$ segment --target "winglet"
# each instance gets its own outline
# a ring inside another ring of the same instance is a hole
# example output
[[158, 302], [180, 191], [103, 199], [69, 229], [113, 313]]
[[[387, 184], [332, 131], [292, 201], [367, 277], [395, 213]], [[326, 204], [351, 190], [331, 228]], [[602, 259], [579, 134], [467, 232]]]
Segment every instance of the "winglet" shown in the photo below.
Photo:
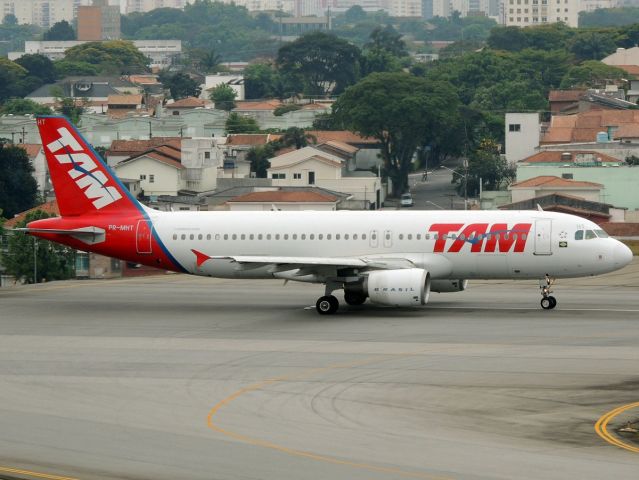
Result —
[[194, 249], [190, 250], [195, 254], [196, 258], [196, 263], [199, 268], [202, 264], [204, 264], [207, 260], [211, 259], [211, 257], [205, 254]]

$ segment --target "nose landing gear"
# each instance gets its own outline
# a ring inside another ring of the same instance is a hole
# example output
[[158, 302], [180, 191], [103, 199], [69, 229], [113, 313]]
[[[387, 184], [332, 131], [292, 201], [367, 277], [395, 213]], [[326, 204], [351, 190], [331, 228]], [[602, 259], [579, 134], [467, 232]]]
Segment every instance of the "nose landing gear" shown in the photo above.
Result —
[[554, 309], [557, 305], [557, 301], [555, 297], [549, 294], [553, 293], [552, 292], [551, 287], [554, 283], [554, 280], [550, 278], [550, 277], [547, 273], [544, 279], [540, 279], [540, 287], [542, 298], [540, 303], [542, 308], [546, 310]]

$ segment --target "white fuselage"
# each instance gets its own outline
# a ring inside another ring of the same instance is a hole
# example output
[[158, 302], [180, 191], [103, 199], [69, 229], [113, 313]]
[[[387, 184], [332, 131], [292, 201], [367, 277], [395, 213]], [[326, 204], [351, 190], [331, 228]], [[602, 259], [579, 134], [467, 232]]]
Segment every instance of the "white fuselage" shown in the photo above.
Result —
[[[547, 274], [553, 277], [577, 277], [601, 274], [624, 267], [628, 260], [628, 248], [612, 238], [575, 239], [576, 231], [600, 229], [593, 222], [571, 215], [541, 211], [429, 211], [249, 212], [185, 212], [163, 213], [149, 210], [155, 231], [169, 252], [188, 272], [198, 275], [231, 278], [273, 278], [273, 266], [258, 266], [248, 269], [239, 268], [234, 261], [218, 257], [245, 256], [292, 257], [398, 258], [410, 260], [416, 267], [428, 269], [433, 279], [521, 279], [540, 278]], [[193, 249], [215, 258], [198, 265]], [[453, 225], [444, 235], [442, 225]]]

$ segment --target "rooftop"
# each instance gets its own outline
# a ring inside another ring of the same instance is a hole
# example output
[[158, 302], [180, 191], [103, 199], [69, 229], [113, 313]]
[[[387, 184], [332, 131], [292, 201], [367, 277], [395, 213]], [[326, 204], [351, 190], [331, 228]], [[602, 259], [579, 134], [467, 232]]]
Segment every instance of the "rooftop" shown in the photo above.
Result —
[[127, 105], [133, 107], [135, 107], [142, 104], [143, 100], [143, 95], [139, 94], [132, 94], [128, 95], [120, 94], [108, 95], [108, 105]]
[[359, 146], [360, 145], [378, 145], [379, 141], [372, 137], [364, 137], [352, 132], [344, 130], [335, 131], [309, 130], [304, 133], [314, 136], [318, 144], [319, 143], [325, 143], [333, 141]]
[[266, 134], [232, 134], [227, 136], [226, 145], [244, 146], [248, 146], [263, 145], [269, 142], [279, 139], [282, 135]]
[[[565, 152], [559, 151], [549, 150], [547, 151], [542, 151], [519, 161], [519, 163], [566, 163], [570, 162], [579, 163], [580, 160], [583, 161], [589, 157], [593, 157], [593, 162], [595, 161], [605, 163], [610, 162], [619, 163], [621, 160], [608, 155], [593, 151], [586, 151], [582, 150]], [[570, 159], [566, 159], [566, 154], [570, 154]]]
[[155, 137], [145, 140], [114, 140], [106, 153], [107, 156], [119, 156], [132, 155], [143, 152], [155, 147], [165, 146], [169, 146], [178, 151], [181, 149], [181, 144], [182, 138], [178, 137]]
[[579, 181], [570, 179], [566, 179], [554, 176], [538, 176], [520, 182], [514, 183], [509, 187], [510, 189], [519, 188], [586, 188], [599, 189], [603, 187], [603, 185], [598, 183], [585, 181]]
[[56, 200], [52, 200], [54, 201], [47, 202], [25, 211], [18, 214], [4, 223], [4, 228], [14, 228], [18, 223], [23, 221], [29, 213], [34, 212], [39, 210], [47, 213], [51, 216], [59, 216], [60, 214], [59, 208]]
[[548, 97], [549, 102], [569, 102], [567, 101], [575, 102], [579, 100], [582, 95], [587, 91], [585, 90], [550, 90]]
[[334, 203], [338, 201], [337, 197], [327, 194], [309, 191], [279, 191], [274, 191], [254, 192], [238, 196], [228, 201], [230, 203], [280, 203], [284, 202], [289, 203], [316, 203], [321, 202]]
[[596, 142], [598, 132], [607, 132], [609, 127], [621, 127], [625, 125], [639, 124], [639, 110], [592, 110], [585, 112], [579, 113], [572, 115], [556, 115], [551, 118], [551, 122], [547, 132], [541, 139], [541, 144], [558, 143], [571, 143]]
[[208, 103], [203, 100], [195, 97], [188, 97], [181, 99], [174, 102], [166, 105], [165, 108], [169, 109], [174, 108], [194, 108], [203, 107]]

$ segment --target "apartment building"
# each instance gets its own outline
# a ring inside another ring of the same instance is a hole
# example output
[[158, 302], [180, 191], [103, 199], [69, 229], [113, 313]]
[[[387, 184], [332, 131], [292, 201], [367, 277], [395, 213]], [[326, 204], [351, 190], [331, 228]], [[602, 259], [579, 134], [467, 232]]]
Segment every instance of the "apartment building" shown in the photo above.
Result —
[[64, 20], [70, 23], [77, 15], [77, 11], [80, 6], [91, 5], [91, 0], [0, 0], [0, 11], [3, 17], [8, 14], [12, 14], [16, 16], [19, 24], [30, 24], [37, 25], [44, 28], [49, 28], [54, 24]]

